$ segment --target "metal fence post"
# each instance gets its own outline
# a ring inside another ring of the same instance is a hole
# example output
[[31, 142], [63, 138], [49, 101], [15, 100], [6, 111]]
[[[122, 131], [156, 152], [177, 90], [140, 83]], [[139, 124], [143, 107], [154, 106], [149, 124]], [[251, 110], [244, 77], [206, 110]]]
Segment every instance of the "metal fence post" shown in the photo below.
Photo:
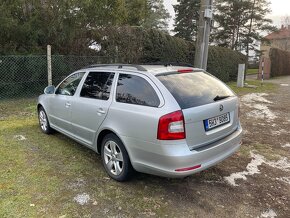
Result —
[[51, 46], [49, 45], [47, 45], [47, 63], [48, 79], [48, 85], [52, 85], [52, 69], [51, 54]]

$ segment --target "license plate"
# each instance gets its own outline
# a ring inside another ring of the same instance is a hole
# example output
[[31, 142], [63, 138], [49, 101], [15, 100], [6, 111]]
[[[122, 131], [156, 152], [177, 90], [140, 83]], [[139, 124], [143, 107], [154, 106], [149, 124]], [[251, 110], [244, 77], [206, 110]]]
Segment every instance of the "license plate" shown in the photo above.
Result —
[[205, 130], [208, 131], [215, 128], [230, 122], [230, 113], [228, 113], [205, 120], [204, 121]]

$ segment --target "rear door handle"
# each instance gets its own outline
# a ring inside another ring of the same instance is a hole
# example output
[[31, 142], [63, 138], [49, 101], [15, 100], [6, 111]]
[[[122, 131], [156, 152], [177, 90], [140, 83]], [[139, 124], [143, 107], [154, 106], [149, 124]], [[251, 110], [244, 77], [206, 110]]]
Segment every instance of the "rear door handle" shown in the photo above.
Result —
[[97, 112], [99, 113], [97, 114], [101, 114], [99, 115], [104, 114], [107, 113], [101, 108], [99, 108]]
[[67, 102], [65, 104], [66, 109], [67, 107], [68, 109], [71, 105], [71, 103]]

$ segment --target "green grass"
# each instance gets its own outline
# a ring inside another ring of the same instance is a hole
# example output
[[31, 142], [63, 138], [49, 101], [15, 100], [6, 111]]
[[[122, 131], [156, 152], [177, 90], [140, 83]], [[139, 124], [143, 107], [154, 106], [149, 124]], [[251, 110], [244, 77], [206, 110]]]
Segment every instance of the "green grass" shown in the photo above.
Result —
[[258, 74], [259, 69], [248, 69], [247, 71], [247, 75], [253, 75]]
[[240, 95], [250, 93], [268, 92], [275, 92], [277, 89], [278, 85], [270, 83], [263, 83], [262, 85], [261, 81], [255, 80], [249, 80], [244, 83], [247, 83], [249, 85], [257, 86], [257, 88], [253, 88], [247, 87], [241, 88], [237, 87], [237, 83], [235, 82], [230, 82], [226, 84], [236, 93]]
[[5, 118], [12, 117], [30, 117], [35, 115], [36, 113], [36, 104], [37, 100], [34, 98], [30, 98], [26, 99], [8, 100], [0, 101], [0, 120], [7, 119]]
[[[71, 217], [81, 217], [118, 216], [125, 217], [152, 216], [162, 217], [166, 215], [174, 217], [180, 216], [180, 208], [175, 205], [184, 206], [183, 216], [192, 216], [192, 211], [197, 215], [204, 210], [194, 203], [197, 191], [202, 193], [210, 188], [202, 180], [210, 180], [217, 181], [221, 179], [220, 171], [225, 172], [217, 167], [183, 180], [171, 180], [137, 173], [132, 181], [125, 183], [119, 183], [109, 179], [102, 166], [100, 156], [89, 149], [58, 133], [51, 135], [45, 135], [39, 130], [36, 112], [36, 99], [20, 100], [11, 101], [0, 101], [0, 217], [58, 217], [62, 216]], [[248, 81], [248, 84], [260, 86], [257, 89], [247, 88], [235, 88], [236, 83], [228, 83], [239, 94], [251, 92], [274, 92], [277, 86], [267, 83], [261, 86], [259, 81]], [[73, 200], [75, 196], [86, 192], [90, 197], [88, 204], [81, 206]], [[216, 205], [215, 200], [203, 195], [203, 201], [210, 205]], [[245, 147], [240, 151], [244, 153], [243, 157], [248, 157], [249, 150]], [[27, 139], [22, 141], [17, 140], [19, 134]], [[268, 147], [265, 153], [276, 153]], [[219, 189], [220, 195], [224, 195], [224, 189]], [[262, 150], [263, 146], [254, 146], [254, 148]], [[223, 166], [223, 170], [227, 167]]]
[[[133, 217], [150, 215], [163, 216], [170, 213], [171, 209], [165, 199], [166, 189], [162, 184], [162, 178], [157, 178], [152, 176], [136, 175], [136, 179], [127, 183], [118, 183], [108, 178], [102, 166], [100, 156], [91, 150], [81, 145], [61, 134], [45, 135], [40, 131], [35, 110], [35, 99], [28, 100], [6, 101], [0, 103], [1, 111], [0, 130], [0, 217], [59, 217], [65, 215], [69, 217], [83, 217], [116, 216]], [[74, 201], [75, 195], [88, 193], [91, 200], [85, 205], [80, 205]], [[17, 140], [19, 134], [27, 139], [22, 141]], [[79, 185], [78, 181], [83, 181]]]

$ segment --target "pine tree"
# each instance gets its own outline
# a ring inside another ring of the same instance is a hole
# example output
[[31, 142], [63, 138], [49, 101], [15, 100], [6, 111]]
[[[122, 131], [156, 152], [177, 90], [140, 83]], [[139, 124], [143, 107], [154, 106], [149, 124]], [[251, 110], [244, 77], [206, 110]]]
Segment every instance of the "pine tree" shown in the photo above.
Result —
[[267, 0], [249, 0], [251, 7], [250, 18], [248, 23], [246, 26], [247, 30], [247, 34], [245, 38], [242, 42], [245, 46], [246, 54], [249, 59], [249, 52], [252, 50], [256, 51], [257, 46], [255, 42], [257, 41], [261, 41], [263, 37], [260, 32], [265, 32], [276, 31], [277, 29], [272, 24], [272, 20], [265, 17], [271, 12], [270, 7], [270, 2]]
[[199, 15], [200, 4], [200, 0], [177, 0], [178, 4], [174, 6], [175, 14], [176, 12], [175, 23], [174, 28], [175, 36], [182, 38], [186, 40], [193, 41], [196, 39], [197, 34], [197, 30]]
[[213, 33], [213, 39], [214, 43], [220, 46], [225, 47], [231, 48], [232, 50], [245, 51], [248, 57], [250, 50], [255, 50], [256, 44], [257, 40], [261, 40], [262, 36], [261, 33], [267, 31], [272, 31], [276, 29], [271, 25], [272, 20], [265, 18], [270, 12], [270, 4], [268, 0], [215, 0], [215, 9], [216, 9], [214, 18], [215, 22], [215, 27]]
[[147, 13], [145, 18], [144, 27], [154, 28], [162, 30], [167, 30], [168, 28], [168, 19], [170, 18], [170, 14], [168, 12], [165, 8], [164, 4], [164, 0], [147, 0]]
[[245, 34], [247, 34], [245, 27], [248, 22], [250, 17], [251, 7], [249, 0], [216, 0], [215, 5], [216, 12], [214, 18], [215, 23], [214, 36], [214, 40], [219, 46], [231, 48], [233, 50], [241, 50], [241, 38], [243, 38]]

